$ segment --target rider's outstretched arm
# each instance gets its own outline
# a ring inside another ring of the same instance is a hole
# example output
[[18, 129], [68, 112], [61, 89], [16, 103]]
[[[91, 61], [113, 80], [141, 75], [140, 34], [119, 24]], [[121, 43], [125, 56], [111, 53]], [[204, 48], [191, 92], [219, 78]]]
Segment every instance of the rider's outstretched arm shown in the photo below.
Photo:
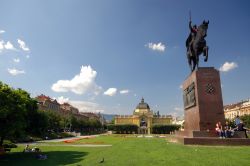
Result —
[[192, 30], [192, 21], [189, 21], [189, 28], [191, 32]]

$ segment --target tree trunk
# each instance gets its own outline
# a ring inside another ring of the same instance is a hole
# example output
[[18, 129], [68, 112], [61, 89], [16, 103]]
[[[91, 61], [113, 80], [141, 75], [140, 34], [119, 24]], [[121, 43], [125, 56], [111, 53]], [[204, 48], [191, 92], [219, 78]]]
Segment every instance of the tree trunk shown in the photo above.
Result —
[[2, 147], [4, 138], [2, 137], [0, 137], [0, 147]]

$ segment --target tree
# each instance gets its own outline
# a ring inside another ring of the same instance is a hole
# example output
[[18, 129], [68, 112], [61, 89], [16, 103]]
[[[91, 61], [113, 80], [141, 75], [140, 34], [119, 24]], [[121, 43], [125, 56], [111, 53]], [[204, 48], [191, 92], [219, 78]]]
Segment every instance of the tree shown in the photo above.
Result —
[[27, 92], [20, 89], [16, 89], [18, 90], [12, 88], [7, 85], [0, 82], [0, 146], [2, 146], [4, 139], [12, 139], [24, 134], [24, 130], [27, 125], [27, 124], [25, 117], [25, 113], [26, 115], [28, 109], [33, 106], [35, 105], [30, 104], [33, 102], [30, 96]]
[[38, 111], [37, 101], [29, 96], [29, 94], [25, 91], [19, 89], [19, 93], [23, 94], [20, 96], [26, 96], [26, 98], [24, 99], [26, 107], [25, 112], [25, 118], [27, 125], [25, 129], [26, 133], [29, 134], [33, 135], [40, 136], [45, 133], [48, 126], [48, 118], [46, 114], [42, 111]]
[[43, 111], [38, 110], [38, 111], [29, 112], [27, 115], [27, 120], [28, 124], [26, 128], [26, 133], [38, 136], [40, 136], [44, 135], [47, 131], [49, 125], [48, 118], [47, 114]]
[[44, 111], [44, 112], [46, 115], [48, 119], [48, 130], [55, 132], [59, 132], [61, 128], [64, 128], [60, 125], [61, 123], [60, 124], [61, 118], [61, 116], [57, 113], [53, 111]]
[[228, 125], [233, 128], [237, 127], [235, 125], [234, 120], [226, 119], [226, 122], [228, 122]]
[[70, 119], [71, 125], [71, 130], [74, 131], [78, 131], [79, 129], [80, 124], [76, 117], [72, 115]]
[[115, 124], [115, 118], [113, 117], [110, 123], [111, 124]]
[[62, 129], [63, 127], [63, 131], [69, 130], [70, 124], [71, 124], [70, 121], [70, 117], [68, 116], [62, 116], [61, 118], [60, 125]]
[[239, 118], [243, 121], [243, 122], [247, 128], [250, 128], [250, 115], [244, 115]]

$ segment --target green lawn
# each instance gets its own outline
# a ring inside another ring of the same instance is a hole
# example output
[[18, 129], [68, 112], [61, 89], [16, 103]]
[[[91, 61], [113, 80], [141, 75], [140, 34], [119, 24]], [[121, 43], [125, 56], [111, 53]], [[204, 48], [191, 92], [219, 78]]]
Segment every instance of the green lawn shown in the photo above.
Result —
[[[90, 142], [102, 142], [106, 144], [112, 144], [112, 147], [94, 147], [90, 148], [82, 147], [63, 147], [58, 144], [54, 146], [41, 146], [42, 151], [48, 156], [48, 160], [36, 160], [33, 153], [21, 153], [24, 147], [20, 145], [17, 149], [12, 149], [12, 152], [0, 158], [0, 165], [6, 166], [10, 165], [17, 166], [44, 166], [42, 165], [51, 166], [63, 165], [86, 166], [93, 166], [97, 165], [110, 166], [164, 166], [184, 165], [187, 166], [191, 165], [204, 166], [248, 166], [250, 163], [250, 147], [244, 146], [223, 147], [207, 146], [186, 146], [167, 142], [165, 138], [129, 138], [113, 135], [111, 136], [101, 136], [96, 138], [76, 141], [79, 145], [87, 141]], [[99, 162], [104, 156], [105, 162], [101, 164]]]

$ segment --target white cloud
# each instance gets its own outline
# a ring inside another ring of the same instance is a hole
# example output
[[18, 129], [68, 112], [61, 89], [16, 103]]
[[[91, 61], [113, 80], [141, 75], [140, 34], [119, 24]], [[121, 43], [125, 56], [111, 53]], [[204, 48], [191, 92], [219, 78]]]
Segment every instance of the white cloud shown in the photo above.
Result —
[[57, 98], [53, 98], [56, 99], [60, 104], [67, 103], [68, 103], [75, 107], [79, 109], [80, 112], [104, 112], [104, 110], [100, 108], [99, 104], [92, 102], [84, 101], [70, 100], [70, 99], [63, 96], [61, 96]]
[[10, 50], [15, 50], [15, 49], [11, 42], [9, 41], [5, 44], [4, 45], [5, 49]]
[[1, 34], [6, 32], [4, 30], [0, 30], [0, 34]]
[[179, 107], [175, 107], [174, 110], [178, 112], [181, 111], [183, 111], [183, 108]]
[[31, 57], [28, 55], [26, 55], [26, 58], [29, 59]]
[[74, 107], [78, 108], [80, 112], [104, 112], [104, 110], [100, 108], [99, 104], [91, 102], [83, 101], [70, 101], [68, 102], [74, 106]]
[[165, 45], [160, 42], [158, 44], [156, 43], [149, 43], [145, 45], [145, 46], [154, 51], [164, 52], [166, 47], [165, 46]]
[[15, 58], [12, 60], [16, 63], [19, 63], [20, 61], [20, 59], [19, 58]]
[[170, 116], [171, 115], [174, 117], [178, 117], [183, 116], [184, 112], [184, 109], [181, 107], [174, 107], [174, 111], [170, 112]]
[[179, 89], [183, 89], [183, 85], [181, 85], [180, 84]]
[[4, 49], [5, 48], [4, 45], [4, 41], [2, 39], [0, 42], [0, 51]]
[[[57, 102], [61, 104], [66, 103], [70, 102], [69, 101], [69, 98], [65, 98], [62, 96], [61, 96], [57, 98]], [[54, 99], [56, 99], [55, 97]]]
[[104, 92], [104, 95], [113, 96], [117, 93], [117, 89], [115, 88], [110, 88]]
[[16, 68], [10, 69], [8, 67], [8, 71], [11, 75], [15, 76], [21, 74], [25, 74], [25, 71], [24, 70], [20, 70], [14, 69]]
[[24, 51], [28, 51], [31, 50], [27, 47], [25, 42], [20, 39], [17, 39], [18, 44], [19, 42], [19, 47]]
[[238, 67], [237, 63], [233, 62], [229, 63], [231, 62], [226, 62], [218, 69], [222, 72], [227, 72], [234, 69]]
[[11, 42], [9, 40], [6, 44], [2, 39], [0, 42], [0, 52], [5, 49], [8, 50], [15, 50], [15, 48]]
[[130, 91], [127, 89], [123, 90], [122, 91], [121, 89], [120, 94], [128, 94]]
[[97, 72], [92, 69], [91, 66], [82, 66], [80, 72], [80, 74], [78, 74], [73, 78], [70, 80], [59, 80], [55, 83], [52, 85], [51, 89], [56, 92], [68, 92], [70, 91], [76, 94], [84, 94], [87, 92], [92, 92], [96, 95], [98, 95], [101, 89], [101, 87], [97, 86], [95, 82], [95, 77], [96, 79]]

